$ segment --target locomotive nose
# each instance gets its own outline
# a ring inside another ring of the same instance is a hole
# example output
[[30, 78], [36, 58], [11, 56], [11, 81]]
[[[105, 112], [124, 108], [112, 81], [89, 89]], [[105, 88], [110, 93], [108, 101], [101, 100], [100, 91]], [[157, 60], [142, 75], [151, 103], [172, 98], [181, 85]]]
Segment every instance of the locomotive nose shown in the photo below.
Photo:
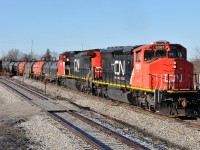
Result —
[[181, 59], [171, 59], [170, 65], [169, 66], [171, 67], [167, 67], [167, 74], [165, 74], [165, 83], [166, 81], [170, 90], [188, 89], [190, 89], [191, 85], [192, 85], [193, 81], [192, 73], [193, 67], [188, 61]]

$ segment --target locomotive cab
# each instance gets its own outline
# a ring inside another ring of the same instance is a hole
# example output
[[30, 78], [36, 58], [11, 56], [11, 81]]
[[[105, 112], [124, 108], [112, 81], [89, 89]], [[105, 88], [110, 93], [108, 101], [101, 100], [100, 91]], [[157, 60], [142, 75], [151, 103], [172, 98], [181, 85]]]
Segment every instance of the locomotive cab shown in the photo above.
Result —
[[[131, 78], [130, 82], [131, 88], [143, 91], [143, 94], [140, 95], [139, 102], [151, 109], [153, 106], [153, 109], [162, 113], [170, 115], [177, 115], [200, 114], [200, 100], [197, 88], [193, 86], [199, 84], [194, 82], [193, 68], [193, 64], [187, 61], [186, 56], [186, 48], [178, 44], [171, 44], [165, 41], [160, 41], [154, 43], [142, 46], [134, 49], [134, 67]], [[193, 105], [195, 101], [196, 105]]]
[[189, 62], [186, 59], [186, 49], [182, 46], [178, 44], [171, 44], [168, 42], [158, 42], [160, 43], [155, 42], [155, 43], [143, 46], [138, 48], [134, 50], [134, 69], [133, 71], [131, 85], [134, 86], [151, 90], [157, 89], [162, 90], [187, 90], [192, 89], [193, 83], [193, 65]]

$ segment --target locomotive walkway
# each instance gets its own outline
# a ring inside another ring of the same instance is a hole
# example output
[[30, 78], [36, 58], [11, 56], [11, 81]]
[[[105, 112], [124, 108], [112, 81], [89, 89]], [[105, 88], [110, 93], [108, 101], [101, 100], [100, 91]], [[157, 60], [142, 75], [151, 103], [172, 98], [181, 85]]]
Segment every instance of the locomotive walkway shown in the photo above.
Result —
[[21, 96], [29, 102], [41, 108], [48, 115], [62, 125], [75, 134], [88, 143], [88, 145], [83, 145], [84, 149], [89, 149], [92, 147], [91, 146], [96, 149], [146, 149], [146, 148], [138, 143], [127, 138], [114, 131], [95, 122], [94, 121], [83, 116], [79, 112], [71, 110], [68, 110], [64, 107], [59, 105], [54, 102], [49, 98], [44, 95], [26, 87], [22, 86], [19, 84], [0, 78], [0, 84], [2, 84], [8, 88], [8, 89], [12, 90]]

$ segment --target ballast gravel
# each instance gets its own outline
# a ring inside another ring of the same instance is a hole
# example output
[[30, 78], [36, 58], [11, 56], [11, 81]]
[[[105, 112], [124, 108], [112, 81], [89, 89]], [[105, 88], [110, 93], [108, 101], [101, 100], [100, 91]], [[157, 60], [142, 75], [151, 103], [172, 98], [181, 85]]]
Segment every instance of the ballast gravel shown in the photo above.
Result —
[[[88, 96], [79, 92], [47, 83], [46, 88], [46, 92], [53, 97], [59, 97], [66, 98], [71, 100], [75, 103], [84, 107], [87, 107], [97, 112], [110, 116], [134, 126], [143, 131], [157, 138], [159, 138], [175, 146], [174, 148], [179, 147], [186, 149], [200, 149], [200, 132], [197, 128], [187, 127], [181, 124], [164, 119], [157, 118], [153, 115], [144, 113], [140, 113], [133, 110], [127, 109], [125, 107], [118, 105], [120, 106], [113, 105], [105, 100], [101, 100], [98, 98], [93, 97], [88, 98]], [[23, 81], [24, 83], [37, 88], [44, 92], [45, 87], [44, 83], [30, 79], [22, 79], [22, 77], [16, 77], [12, 78], [21, 82]], [[65, 105], [65, 101], [60, 101], [61, 105]]]
[[30, 148], [43, 149], [52, 149], [65, 150], [84, 149], [78, 145], [81, 145], [86, 144], [80, 140], [74, 135], [72, 133], [65, 129], [59, 124], [58, 124], [53, 120], [49, 117], [44, 114], [40, 114], [33, 117], [28, 121], [22, 123], [18, 126], [25, 128], [29, 132], [28, 135], [30, 135], [32, 140], [35, 144], [35, 145], [30, 146]]
[[21, 101], [19, 96], [16, 94], [16, 95], [13, 93], [7, 90], [5, 90], [5, 87], [1, 86], [0, 87], [0, 101], [1, 99], [0, 104], [9, 104], [16, 103]]
[[45, 150], [48, 149], [60, 150], [62, 149], [64, 150], [83, 149], [84, 146], [87, 147], [89, 146], [86, 143], [75, 136], [53, 120], [37, 107], [31, 104], [26, 101], [21, 97], [9, 90], [0, 84], [0, 150], [11, 149], [21, 150], [22, 149], [34, 149], [32, 150], [41, 149]]

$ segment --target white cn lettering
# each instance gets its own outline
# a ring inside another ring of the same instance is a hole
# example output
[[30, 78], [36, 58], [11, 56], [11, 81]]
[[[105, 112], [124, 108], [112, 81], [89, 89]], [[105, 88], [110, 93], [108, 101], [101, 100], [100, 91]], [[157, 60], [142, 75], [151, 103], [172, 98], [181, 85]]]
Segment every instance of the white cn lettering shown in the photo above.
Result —
[[[174, 75], [168, 75], [168, 74], [165, 74], [164, 80], [165, 82], [176, 82], [177, 81], [181, 83], [182, 82], [182, 74], [179, 75], [178, 74], [174, 74]], [[170, 76], [168, 77], [168, 76]], [[169, 78], [169, 79], [168, 78]]]
[[79, 72], [79, 59], [75, 59], [74, 62], [74, 70], [75, 72]]
[[125, 61], [123, 61], [123, 65], [121, 61], [117, 60], [115, 60], [114, 65], [114, 71], [115, 75], [120, 75], [120, 72], [123, 76], [125, 73]]

